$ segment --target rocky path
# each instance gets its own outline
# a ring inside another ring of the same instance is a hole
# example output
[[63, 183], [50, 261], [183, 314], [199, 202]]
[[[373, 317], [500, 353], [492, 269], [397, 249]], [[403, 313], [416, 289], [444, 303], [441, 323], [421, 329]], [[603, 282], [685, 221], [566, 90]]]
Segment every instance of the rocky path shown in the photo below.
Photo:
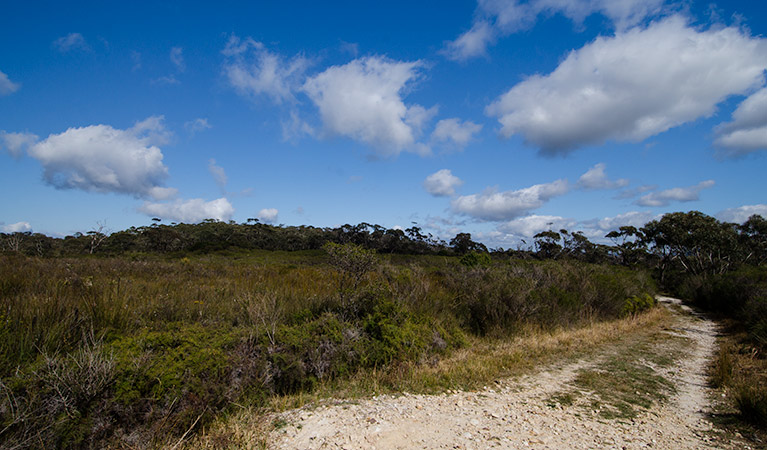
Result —
[[[439, 395], [418, 395], [380, 396], [351, 403], [330, 404], [289, 411], [280, 415], [287, 425], [272, 432], [269, 447], [284, 449], [473, 449], [495, 448], [516, 449], [591, 449], [595, 448], [642, 449], [650, 448], [675, 449], [746, 448], [738, 443], [726, 443], [712, 440], [712, 425], [706, 418], [709, 394], [705, 379], [705, 368], [715, 349], [715, 324], [681, 305], [676, 299], [660, 298], [675, 314], [675, 323], [659, 346], [676, 345], [678, 357], [665, 366], [652, 367], [674, 387], [666, 401], [655, 402], [650, 409], [642, 409], [629, 418], [606, 418], [596, 400], [598, 393], [585, 390], [577, 381], [585, 372], [599, 367], [605, 360], [622, 351], [618, 345], [580, 361], [548, 368], [520, 379], [500, 380], [478, 392], [450, 392]], [[563, 401], [574, 397], [576, 401]]]

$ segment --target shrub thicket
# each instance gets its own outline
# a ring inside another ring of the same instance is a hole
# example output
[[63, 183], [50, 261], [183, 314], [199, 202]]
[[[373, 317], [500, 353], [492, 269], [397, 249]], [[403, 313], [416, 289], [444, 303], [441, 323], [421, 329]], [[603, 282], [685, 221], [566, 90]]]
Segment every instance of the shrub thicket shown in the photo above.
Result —
[[553, 328], [620, 316], [627, 298], [655, 292], [649, 276], [623, 268], [566, 261], [491, 261], [479, 255], [474, 265], [454, 257], [410, 258], [376, 256], [358, 246], [339, 246], [322, 253], [241, 253], [173, 259], [147, 258], [112, 258], [42, 259], [13, 255], [0, 257], [0, 338], [0, 446], [90, 448], [108, 445], [143, 447], [156, 445], [206, 423], [233, 405], [262, 405], [272, 396], [312, 390], [320, 383], [350, 376], [363, 369], [386, 370], [401, 363], [427, 363], [466, 343], [466, 334], [508, 335], [525, 326]]

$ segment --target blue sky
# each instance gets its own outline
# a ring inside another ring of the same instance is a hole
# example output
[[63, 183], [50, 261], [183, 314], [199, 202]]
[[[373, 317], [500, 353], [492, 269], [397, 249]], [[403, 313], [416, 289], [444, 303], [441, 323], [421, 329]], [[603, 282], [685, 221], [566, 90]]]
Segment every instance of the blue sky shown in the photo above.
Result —
[[463, 231], [492, 246], [512, 247], [545, 228], [580, 230], [596, 241], [622, 224], [640, 225], [666, 212], [698, 210], [727, 221], [742, 221], [753, 213], [767, 215], [767, 94], [765, 74], [767, 67], [767, 6], [751, 1], [712, 2], [647, 0], [484, 0], [459, 2], [128, 2], [5, 2], [0, 17], [0, 187], [0, 231], [32, 231], [61, 236], [102, 226], [112, 230], [149, 224], [154, 216], [166, 222], [196, 222], [206, 218], [243, 222], [252, 217], [273, 224], [328, 226], [364, 222], [407, 228], [415, 224], [445, 240]]

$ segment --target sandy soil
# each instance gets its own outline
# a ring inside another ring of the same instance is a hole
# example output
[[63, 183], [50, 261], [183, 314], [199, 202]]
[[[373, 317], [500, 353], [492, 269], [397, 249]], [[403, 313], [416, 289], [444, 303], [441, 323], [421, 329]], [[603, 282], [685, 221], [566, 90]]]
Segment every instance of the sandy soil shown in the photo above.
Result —
[[[492, 448], [519, 449], [656, 449], [749, 448], [741, 442], [723, 443], [712, 438], [713, 425], [706, 419], [711, 394], [705, 383], [705, 368], [715, 349], [715, 324], [671, 298], [659, 298], [676, 316], [675, 326], [668, 333], [686, 337], [685, 356], [662, 373], [676, 386], [676, 394], [667, 401], [628, 420], [606, 420], [598, 411], [572, 405], [564, 406], [551, 401], [552, 395], [573, 389], [573, 381], [579, 371], [597, 364], [605, 355], [595, 354], [587, 359], [564, 365], [554, 365], [519, 379], [500, 380], [478, 392], [451, 392], [433, 396], [419, 395], [380, 396], [351, 403], [340, 402], [292, 410], [281, 414], [288, 425], [272, 432], [269, 447], [283, 449], [477, 449]], [[589, 396], [588, 391], [578, 395]]]

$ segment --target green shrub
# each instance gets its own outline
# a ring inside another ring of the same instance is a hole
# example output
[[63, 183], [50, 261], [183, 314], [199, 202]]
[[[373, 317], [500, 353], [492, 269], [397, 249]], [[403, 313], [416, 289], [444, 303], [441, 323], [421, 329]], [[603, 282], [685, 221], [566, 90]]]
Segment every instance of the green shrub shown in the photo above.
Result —
[[656, 306], [656, 300], [649, 293], [644, 293], [637, 296], [633, 296], [625, 300], [623, 307], [620, 314], [625, 317], [631, 315], [635, 315]]
[[484, 252], [471, 251], [471, 252], [465, 254], [460, 258], [459, 262], [463, 265], [471, 268], [480, 266], [485, 267], [490, 266], [491, 262], [491, 258], [489, 254]]

